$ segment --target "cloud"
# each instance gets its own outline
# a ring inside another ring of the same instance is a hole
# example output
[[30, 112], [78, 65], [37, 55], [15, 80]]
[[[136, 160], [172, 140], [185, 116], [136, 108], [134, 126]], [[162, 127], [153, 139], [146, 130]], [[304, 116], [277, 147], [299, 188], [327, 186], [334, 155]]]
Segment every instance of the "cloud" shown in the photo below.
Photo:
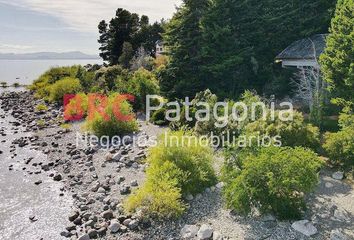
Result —
[[0, 52], [21, 52], [25, 50], [28, 50], [33, 48], [33, 46], [21, 45], [12, 44], [0, 43]]
[[60, 19], [73, 29], [83, 32], [97, 32], [97, 25], [102, 19], [109, 20], [113, 17], [117, 8], [125, 8], [132, 12], [136, 12], [140, 15], [144, 14], [148, 16], [151, 21], [157, 21], [163, 18], [171, 18], [176, 6], [180, 5], [181, 0], [59, 0], [0, 0], [0, 3], [8, 4], [38, 12], [43, 14], [47, 14], [56, 17]]

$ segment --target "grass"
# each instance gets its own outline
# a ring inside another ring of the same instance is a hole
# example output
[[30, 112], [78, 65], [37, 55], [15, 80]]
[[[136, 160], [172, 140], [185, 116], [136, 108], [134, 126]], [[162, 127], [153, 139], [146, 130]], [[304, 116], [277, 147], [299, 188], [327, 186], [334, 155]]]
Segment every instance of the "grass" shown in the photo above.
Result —
[[46, 111], [48, 110], [48, 107], [47, 106], [43, 104], [40, 104], [36, 106], [36, 110], [37, 112]]

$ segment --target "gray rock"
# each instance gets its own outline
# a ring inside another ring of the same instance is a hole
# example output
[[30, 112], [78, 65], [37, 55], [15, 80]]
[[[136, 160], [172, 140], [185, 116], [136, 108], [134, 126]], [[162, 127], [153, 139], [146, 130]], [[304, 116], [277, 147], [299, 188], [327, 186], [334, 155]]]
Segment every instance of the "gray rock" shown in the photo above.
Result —
[[138, 186], [138, 184], [137, 180], [132, 180], [134, 181], [131, 181], [130, 185], [134, 187]]
[[333, 220], [341, 222], [350, 222], [350, 217], [347, 215], [349, 215], [346, 210], [342, 209], [337, 209], [334, 211]]
[[103, 218], [108, 220], [113, 218], [113, 212], [110, 210], [106, 210], [108, 211], [104, 211], [102, 214], [102, 216]]
[[74, 212], [72, 212], [69, 216], [69, 221], [71, 221], [71, 222], [75, 220], [79, 215], [80, 214], [76, 211]]
[[204, 224], [203, 224], [199, 230], [197, 234], [198, 239], [205, 240], [205, 239], [209, 239], [211, 238], [213, 234], [213, 230], [210, 225]]
[[224, 183], [223, 182], [219, 182], [215, 187], [219, 189], [222, 189], [224, 185]]
[[90, 238], [88, 234], [83, 234], [85, 235], [81, 235], [78, 239], [79, 240], [90, 240]]
[[130, 192], [130, 187], [125, 185], [123, 185], [120, 189], [120, 193], [123, 195], [129, 194], [131, 191]]
[[181, 234], [182, 239], [192, 239], [197, 235], [198, 231], [198, 227], [195, 225], [185, 225], [181, 230], [180, 234]]
[[344, 177], [344, 173], [339, 171], [337, 172], [336, 172], [332, 174], [332, 178], [338, 180], [342, 180]]
[[317, 230], [312, 223], [308, 220], [300, 220], [295, 222], [291, 225], [293, 229], [309, 237], [316, 234], [317, 232]]
[[129, 222], [128, 227], [129, 229], [133, 229], [132, 230], [137, 228], [139, 224], [139, 221], [137, 220], [133, 220]]
[[116, 161], [117, 163], [121, 158], [122, 157], [121, 153], [117, 152], [119, 153], [117, 153], [112, 156], [112, 160]]
[[121, 226], [117, 220], [112, 220], [110, 226], [109, 225], [109, 229], [112, 233], [116, 233], [120, 230]]
[[213, 233], [213, 240], [223, 240], [223, 238], [220, 232], [216, 231]]
[[336, 230], [332, 230], [330, 236], [330, 240], [345, 240], [349, 239], [338, 229], [334, 229]]
[[192, 194], [188, 194], [186, 197], [186, 200], [189, 201], [193, 200], [194, 198]]
[[89, 231], [88, 229], [88, 234], [90, 238], [96, 238], [98, 234], [96, 230], [94, 229], [90, 229]]

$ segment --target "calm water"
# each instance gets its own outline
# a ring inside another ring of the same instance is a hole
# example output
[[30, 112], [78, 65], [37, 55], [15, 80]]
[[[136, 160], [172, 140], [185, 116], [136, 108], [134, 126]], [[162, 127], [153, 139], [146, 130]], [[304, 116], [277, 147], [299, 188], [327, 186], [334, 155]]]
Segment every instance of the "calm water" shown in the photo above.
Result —
[[32, 83], [32, 81], [36, 79], [43, 73], [47, 70], [52, 67], [59, 66], [84, 65], [89, 64], [102, 64], [102, 60], [98, 59], [87, 59], [83, 60], [77, 59], [79, 60], [0, 60], [0, 82], [6, 81], [8, 85], [12, 85], [14, 83], [18, 83], [27, 85]]

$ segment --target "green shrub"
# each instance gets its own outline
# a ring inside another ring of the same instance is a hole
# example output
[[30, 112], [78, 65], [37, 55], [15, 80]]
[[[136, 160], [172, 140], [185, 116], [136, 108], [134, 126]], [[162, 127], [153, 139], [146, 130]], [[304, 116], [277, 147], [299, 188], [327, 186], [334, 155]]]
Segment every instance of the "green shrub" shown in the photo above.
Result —
[[342, 165], [345, 167], [354, 167], [354, 116], [350, 109], [345, 109], [347, 110], [340, 114], [339, 121], [339, 125], [341, 126], [341, 130], [336, 133], [325, 133], [325, 142], [323, 146], [330, 159], [333, 164]]
[[15, 82], [12, 86], [16, 88], [19, 88], [20, 86], [20, 84], [16, 82], [16, 84]]
[[121, 65], [114, 65], [116, 66], [112, 66], [101, 68], [100, 70], [96, 71], [94, 79], [95, 84], [91, 90], [93, 92], [97, 92], [97, 90], [104, 92], [115, 90], [117, 90], [116, 87], [117, 81], [119, 81], [119, 79], [127, 79], [129, 74], [127, 70], [123, 69]]
[[6, 88], [8, 86], [7, 83], [8, 82], [0, 82], [0, 84], [2, 88]]
[[67, 77], [52, 84], [49, 89], [49, 101], [54, 102], [59, 102], [57, 103], [63, 102], [63, 98], [65, 94], [74, 94], [80, 92], [82, 89], [82, 87], [79, 80], [74, 78]]
[[[170, 215], [178, 215], [184, 210], [184, 205], [181, 199], [181, 195], [194, 194], [201, 192], [207, 187], [212, 186], [217, 181], [212, 167], [213, 153], [207, 142], [199, 141], [199, 139], [189, 133], [185, 134], [180, 131], [178, 132], [169, 132], [161, 136], [158, 145], [150, 150], [147, 161], [148, 165], [146, 181], [143, 186], [130, 196], [127, 200], [126, 206], [128, 211], [135, 211], [140, 208], [146, 209], [148, 215], [155, 215], [167, 217]], [[172, 208], [172, 212], [167, 211]], [[166, 192], [162, 191], [166, 188]]]
[[78, 115], [83, 115], [83, 117], [86, 117], [88, 112], [88, 95], [87, 95], [84, 93], [77, 93], [74, 98], [73, 97], [67, 105], [66, 104], [64, 115], [67, 117], [74, 117]]
[[[113, 94], [108, 97], [108, 103], [104, 110], [105, 113], [107, 114], [108, 120], [101, 115], [96, 112], [93, 117], [88, 116], [86, 122], [86, 126], [88, 130], [92, 132], [99, 137], [103, 136], [107, 136], [112, 137], [118, 135], [120, 136], [126, 134], [133, 132], [138, 130], [138, 126], [137, 122], [135, 118], [128, 120], [122, 120], [117, 118], [114, 113], [113, 107], [118, 96], [118, 94]], [[120, 112], [125, 115], [133, 115], [132, 106], [125, 100], [120, 103]]]
[[347, 128], [347, 129], [340, 131], [336, 133], [325, 133], [325, 142], [323, 146], [328, 156], [333, 164], [340, 165], [344, 165], [344, 167], [350, 167], [354, 166], [354, 128]]
[[166, 111], [168, 111], [164, 108], [160, 108], [162, 109], [159, 109], [154, 112], [153, 113], [151, 117], [151, 122], [157, 125], [164, 126], [162, 125], [167, 125], [168, 123], [168, 121], [166, 119]]
[[47, 111], [48, 109], [48, 107], [47, 106], [43, 104], [40, 104], [36, 106], [36, 111], [40, 112], [41, 111]]
[[181, 215], [185, 209], [185, 205], [182, 200], [181, 189], [177, 187], [178, 184], [176, 179], [171, 177], [179, 173], [177, 167], [172, 163], [167, 161], [156, 170], [156, 166], [149, 167], [147, 171], [147, 181], [124, 202], [124, 206], [127, 212], [130, 213], [134, 212], [138, 209], [142, 211], [144, 215], [149, 216], [163, 218], [177, 217]]
[[127, 93], [131, 94], [135, 96], [134, 108], [138, 110], [145, 109], [146, 103], [146, 95], [155, 95], [159, 93], [159, 89], [158, 82], [154, 74], [147, 70], [140, 68], [138, 71], [134, 72], [132, 76], [129, 79], [119, 78], [116, 85], [118, 92], [123, 93]]
[[320, 133], [318, 128], [309, 124], [304, 123], [304, 119], [302, 114], [296, 111], [293, 111], [293, 120], [286, 121], [282, 121], [279, 117], [279, 111], [276, 111], [274, 117], [274, 122], [271, 118], [271, 114], [268, 114], [266, 120], [260, 119], [254, 122], [249, 123], [245, 128], [243, 132], [246, 136], [271, 136], [269, 137], [280, 136], [281, 138], [282, 146], [292, 146], [290, 147], [299, 146], [308, 147], [316, 150], [320, 145], [319, 139]]
[[318, 181], [318, 171], [321, 163], [317, 155], [313, 152], [300, 147], [294, 149], [287, 147], [280, 148], [276, 147], [262, 148], [259, 152], [243, 154], [244, 159], [243, 169], [230, 167], [223, 173], [226, 184], [224, 190], [224, 195], [228, 206], [242, 213], [249, 213], [254, 206], [264, 213], [270, 212], [283, 219], [294, 218], [299, 218], [305, 207], [304, 198], [304, 194], [312, 191]]

